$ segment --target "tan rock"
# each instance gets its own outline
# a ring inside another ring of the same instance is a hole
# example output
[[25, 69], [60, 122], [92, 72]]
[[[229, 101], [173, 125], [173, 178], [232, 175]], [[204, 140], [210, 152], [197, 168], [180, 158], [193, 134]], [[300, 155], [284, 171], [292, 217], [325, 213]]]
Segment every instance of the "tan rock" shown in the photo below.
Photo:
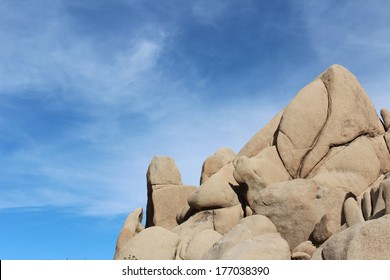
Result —
[[236, 154], [229, 148], [221, 148], [214, 154], [206, 159], [203, 164], [202, 169], [200, 184], [202, 184], [210, 178], [210, 177], [216, 173], [227, 164], [233, 160]]
[[380, 112], [384, 123], [385, 130], [388, 131], [389, 131], [390, 127], [390, 113], [386, 108], [382, 108]]
[[363, 193], [362, 208], [363, 215], [365, 220], [369, 220], [371, 218], [372, 212], [372, 206], [371, 195], [370, 191], [367, 191]]
[[390, 214], [390, 179], [387, 179], [381, 182], [380, 188], [382, 188], [382, 196], [384, 201], [385, 207], [385, 215]]
[[173, 229], [171, 230], [182, 238], [185, 236], [192, 238], [192, 236], [204, 230], [211, 229], [223, 234], [231, 230], [243, 217], [243, 210], [240, 204], [231, 207], [216, 209], [206, 210], [198, 212], [192, 216], [186, 221]]
[[[174, 159], [169, 157], [165, 157], [155, 156], [149, 165], [146, 176], [147, 178], [147, 195], [148, 197], [146, 213], [146, 227], [153, 226], [155, 225], [154, 220], [154, 208], [153, 194], [154, 190], [160, 189], [166, 186], [178, 185], [182, 185], [181, 176], [179, 171], [176, 166]], [[182, 208], [182, 205], [178, 206]]]
[[272, 184], [287, 181], [292, 178], [286, 170], [279, 156], [275, 146], [271, 146], [263, 149], [259, 154], [251, 158], [244, 156], [239, 157], [234, 163], [235, 169], [233, 174], [236, 181], [241, 184], [244, 183], [248, 186], [248, 199], [250, 199], [252, 191], [256, 193], [260, 190]]
[[301, 163], [313, 147], [327, 120], [328, 108], [328, 95], [327, 90], [323, 82], [319, 78], [302, 89], [295, 97], [286, 108], [280, 123], [277, 139], [278, 150], [287, 170], [293, 178], [297, 178], [301, 177], [300, 171]]
[[180, 173], [173, 158], [166, 157], [154, 156], [148, 168], [147, 173], [147, 181], [148, 185], [182, 185], [182, 182]]
[[245, 156], [249, 158], [255, 156], [265, 148], [273, 145], [274, 137], [279, 125], [281, 117], [282, 117], [284, 110], [282, 110], [266, 125], [251, 138], [239, 152], [236, 157], [236, 159], [241, 156]]
[[390, 133], [388, 132], [387, 131], [384, 135], [385, 140], [386, 144], [387, 147], [389, 152], [390, 152]]
[[296, 179], [286, 182], [272, 185], [261, 191], [258, 197], [254, 197], [251, 207], [255, 214], [259, 214], [267, 216], [275, 225], [277, 229], [281, 234], [283, 238], [287, 240], [292, 249], [302, 242], [308, 240], [316, 225], [326, 213], [329, 219], [338, 222], [341, 226], [341, 218], [342, 208], [345, 196], [345, 191], [317, 185], [314, 181], [302, 179]]
[[339, 233], [332, 236], [324, 245], [322, 253], [323, 258], [329, 260], [347, 259], [348, 260], [386, 260], [390, 259], [390, 215], [386, 215], [380, 218], [356, 224]]
[[116, 251], [114, 257], [114, 259], [118, 259], [119, 254], [120, 252], [129, 240], [144, 229], [144, 227], [142, 224], [143, 210], [142, 208], [138, 208], [128, 215], [120, 233], [116, 244]]
[[201, 231], [209, 229], [214, 230], [214, 216], [212, 211], [207, 211], [206, 209], [205, 211], [201, 211], [196, 213], [189, 218], [189, 219], [172, 229], [172, 233], [173, 232], [180, 236], [181, 239], [188, 239], [188, 243], [193, 237], [193, 236], [201, 232]]
[[229, 163], [220, 170], [199, 187], [197, 191], [189, 197], [188, 202], [189, 205], [196, 210], [213, 209], [229, 207], [239, 204], [239, 201], [237, 195], [233, 189], [234, 187], [238, 185], [233, 176], [234, 167], [233, 163]]
[[246, 206], [245, 208], [244, 215], [245, 213], [245, 217], [252, 216], [253, 214], [253, 213], [252, 209], [248, 206]]
[[294, 260], [310, 260], [311, 258], [312, 257], [308, 254], [303, 252], [295, 252], [293, 253], [292, 254], [291, 259]]
[[291, 254], [289, 246], [287, 242], [281, 237], [279, 233], [267, 233], [269, 234], [260, 235], [250, 238], [242, 242], [237, 244], [221, 256], [222, 260], [291, 260]]
[[187, 201], [185, 204], [179, 212], [177, 213], [176, 218], [177, 223], [180, 224], [186, 221], [190, 217], [196, 213], [196, 210], [190, 207]]
[[323, 260], [322, 255], [322, 253], [323, 247], [318, 247], [316, 251], [314, 253], [311, 258], [311, 260]]
[[385, 211], [385, 203], [383, 197], [383, 193], [382, 195], [383, 188], [379, 187], [374, 187], [376, 188], [372, 188], [371, 193], [370, 192], [372, 199], [372, 206], [373, 210], [372, 214], [372, 218], [378, 218], [384, 215]]
[[277, 233], [275, 226], [267, 217], [260, 215], [254, 215], [241, 219], [237, 225], [232, 228], [229, 232], [225, 234], [223, 238], [222, 238], [212, 246], [208, 253], [203, 256], [203, 259], [220, 259], [229, 249], [242, 242], [252, 237], [259, 235], [270, 233]]
[[381, 174], [385, 174], [390, 171], [390, 157], [389, 150], [388, 150], [386, 142], [383, 135], [381, 135], [376, 137], [370, 138], [369, 139], [371, 142], [371, 146], [373, 147], [375, 151], [380, 164], [380, 172]]
[[343, 189], [346, 193], [350, 192], [357, 196], [364, 192], [380, 175], [381, 165], [371, 141], [367, 137], [363, 136], [356, 139], [348, 145], [344, 146], [335, 147], [329, 150], [329, 153], [322, 165], [313, 171], [313, 172], [309, 177], [319, 185], [331, 188], [338, 188]]
[[195, 235], [189, 243], [185, 255], [184, 259], [189, 260], [200, 260], [204, 254], [206, 254], [210, 249], [213, 245], [215, 243], [223, 237], [223, 235], [213, 230], [209, 229], [210, 230], [205, 230]]
[[330, 147], [343, 145], [352, 141], [362, 135], [374, 137], [384, 133], [383, 127], [370, 100], [354, 76], [346, 69], [338, 65], [333, 65], [308, 86], [301, 90], [285, 110], [280, 125], [277, 141], [277, 148], [287, 170], [293, 178], [306, 178], [317, 164], [329, 153]]
[[346, 223], [348, 227], [350, 227], [356, 224], [364, 222], [363, 214], [362, 214], [361, 210], [358, 205], [356, 200], [352, 197], [348, 197], [344, 203], [344, 207], [343, 207]]
[[300, 253], [298, 252], [304, 253], [310, 256], [309, 257], [308, 259], [310, 259], [312, 255], [313, 255], [316, 250], [316, 248], [312, 243], [311, 241], [305, 241], [301, 243], [296, 247], [292, 250], [292, 253]]
[[121, 251], [118, 257], [119, 260], [127, 259], [146, 260], [174, 260], [175, 258], [177, 247], [180, 240], [178, 236], [174, 233], [168, 230], [161, 227], [156, 226], [147, 228], [136, 235], [129, 241]]
[[313, 233], [311, 235], [313, 241], [317, 244], [321, 244], [325, 242], [329, 237], [335, 233], [340, 226], [340, 222], [338, 222], [329, 218], [326, 214], [321, 218], [320, 222], [315, 225]]
[[152, 186], [153, 190], [152, 195], [153, 217], [151, 223], [147, 226], [154, 226], [154, 225], [163, 227], [167, 229], [171, 229], [178, 225], [176, 215], [182, 210], [183, 206], [187, 204], [188, 197], [194, 193], [198, 188], [194, 186], [174, 185], [165, 185], [161, 187], [157, 186]]

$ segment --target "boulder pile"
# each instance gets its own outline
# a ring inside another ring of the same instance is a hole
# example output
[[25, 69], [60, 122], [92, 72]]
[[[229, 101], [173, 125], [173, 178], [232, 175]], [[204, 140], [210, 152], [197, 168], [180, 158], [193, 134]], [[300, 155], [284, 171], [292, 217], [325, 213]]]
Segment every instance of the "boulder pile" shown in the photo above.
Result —
[[174, 160], [168, 157], [153, 157], [147, 172], [147, 184], [148, 198], [145, 230], [142, 224], [142, 209], [138, 208], [129, 215], [119, 236], [114, 259], [183, 259], [297, 259], [301, 260], [318, 259], [390, 259], [390, 111], [382, 109], [380, 118], [366, 93], [354, 75], [340, 65], [333, 65], [296, 94], [294, 99], [264, 127], [236, 154], [228, 148], [222, 148], [205, 160], [201, 174], [200, 186], [184, 186]]

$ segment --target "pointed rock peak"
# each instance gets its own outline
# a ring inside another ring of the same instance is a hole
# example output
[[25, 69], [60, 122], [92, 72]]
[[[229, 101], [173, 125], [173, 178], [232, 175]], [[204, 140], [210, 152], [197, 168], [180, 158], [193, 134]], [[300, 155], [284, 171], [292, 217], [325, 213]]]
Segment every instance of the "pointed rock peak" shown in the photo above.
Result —
[[287, 170], [293, 178], [306, 178], [312, 171], [328, 154], [330, 147], [337, 145], [343, 145], [362, 135], [376, 136], [384, 133], [383, 126], [378, 118], [376, 111], [364, 90], [354, 75], [345, 68], [339, 65], [333, 65], [324, 72], [316, 79], [298, 92], [295, 97], [286, 108], [280, 121], [277, 139], [277, 147], [281, 158]]

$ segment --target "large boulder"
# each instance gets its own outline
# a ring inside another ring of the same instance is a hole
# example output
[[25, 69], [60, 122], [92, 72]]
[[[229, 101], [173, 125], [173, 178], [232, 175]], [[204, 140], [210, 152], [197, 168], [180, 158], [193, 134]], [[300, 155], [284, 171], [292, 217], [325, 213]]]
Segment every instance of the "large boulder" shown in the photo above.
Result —
[[380, 218], [356, 224], [337, 234], [334, 234], [329, 240], [324, 243], [322, 254], [323, 259], [332, 260], [339, 260], [343, 259], [352, 260], [368, 260], [373, 259], [377, 260], [379, 259], [386, 260], [390, 259], [390, 215], [386, 215]]
[[291, 178], [289, 174], [286, 170], [279, 156], [275, 146], [271, 146], [266, 148], [265, 148], [257, 155], [251, 158], [244, 156], [240, 156], [234, 163], [235, 169], [233, 174], [236, 181], [241, 184], [245, 184], [249, 187], [249, 191], [247, 195], [248, 199], [252, 196], [251, 191], [257, 192], [259, 190], [265, 188], [270, 185], [273, 184], [290, 180]]
[[158, 226], [154, 226], [145, 229], [131, 239], [130, 240], [121, 251], [117, 259], [120, 260], [128, 259], [141, 260], [174, 260], [176, 255], [176, 251], [180, 240], [178, 235], [168, 230]]
[[238, 224], [235, 226], [227, 233], [217, 242], [211, 247], [208, 253], [204, 255], [203, 259], [219, 259], [229, 250], [236, 245], [246, 240], [256, 236], [265, 234], [270, 233], [276, 233], [277, 231], [274, 224], [266, 217], [261, 215], [254, 215], [252, 216], [246, 217], [240, 220]]
[[146, 216], [146, 227], [155, 226], [161, 226], [170, 229], [177, 225], [176, 215], [187, 202], [189, 196], [196, 191], [197, 188], [193, 186], [183, 186], [180, 173], [173, 158], [156, 156], [152, 160], [147, 171], [147, 194], [148, 196]]
[[206, 229], [193, 236], [192, 239], [183, 238], [180, 248], [181, 250], [179, 251], [180, 255], [177, 259], [192, 260], [200, 260], [204, 254], [208, 252], [215, 242], [216, 242], [223, 237], [223, 235], [211, 229]]
[[324, 163], [309, 176], [319, 185], [327, 186], [331, 188], [337, 188], [344, 189], [346, 193], [350, 192], [357, 196], [359, 195], [380, 176], [381, 166], [374, 147], [368, 137], [363, 136], [356, 139], [346, 146], [335, 147], [330, 149], [327, 159]]
[[255, 214], [260, 214], [266, 216], [273, 222], [283, 238], [287, 240], [291, 249], [295, 248], [300, 243], [309, 239], [316, 226], [321, 220], [326, 213], [329, 219], [336, 221], [341, 227], [343, 201], [345, 200], [345, 194], [344, 190], [317, 185], [314, 181], [303, 179], [296, 179], [286, 182], [272, 185], [258, 192], [258, 196], [252, 198], [252, 202], [251, 207]]
[[129, 240], [144, 229], [144, 226], [142, 225], [143, 209], [141, 208], [137, 208], [131, 213], [127, 217], [117, 240], [116, 247], [116, 251], [114, 257], [114, 259], [118, 259], [120, 252]]
[[291, 254], [289, 246], [287, 242], [281, 237], [279, 233], [267, 233], [269, 234], [260, 235], [250, 238], [236, 245], [223, 254], [220, 259], [225, 260], [291, 260]]
[[188, 198], [198, 189], [194, 186], [174, 185], [167, 185], [159, 188], [159, 186], [154, 186], [152, 194], [153, 208], [153, 217], [150, 225], [155, 225], [163, 227], [169, 229], [171, 229], [178, 225], [177, 219], [177, 215], [187, 203]]
[[205, 210], [198, 212], [192, 216], [186, 221], [178, 226], [171, 230], [183, 238], [186, 236], [192, 238], [192, 236], [204, 230], [208, 229], [212, 229], [222, 234], [224, 234], [231, 230], [243, 217], [244, 212], [240, 204], [234, 206], [225, 208]]
[[331, 147], [344, 145], [363, 135], [373, 137], [384, 133], [384, 129], [369, 98], [355, 77], [346, 69], [338, 65], [333, 65], [306, 87], [301, 90], [285, 110], [280, 123], [277, 139], [277, 148], [287, 170], [293, 178], [306, 178], [317, 164], [328, 154]]
[[229, 163], [212, 176], [198, 188], [199, 189], [188, 198], [188, 203], [192, 208], [197, 210], [212, 209], [222, 208], [234, 206], [240, 203], [237, 195], [234, 189], [238, 184], [235, 180], [233, 176], [234, 168], [233, 163]]
[[215, 153], [211, 156], [207, 158], [204, 162], [202, 166], [202, 170], [201, 175], [200, 184], [202, 184], [210, 178], [210, 177], [216, 173], [227, 164], [233, 160], [235, 156], [235, 153], [229, 148], [221, 148]]

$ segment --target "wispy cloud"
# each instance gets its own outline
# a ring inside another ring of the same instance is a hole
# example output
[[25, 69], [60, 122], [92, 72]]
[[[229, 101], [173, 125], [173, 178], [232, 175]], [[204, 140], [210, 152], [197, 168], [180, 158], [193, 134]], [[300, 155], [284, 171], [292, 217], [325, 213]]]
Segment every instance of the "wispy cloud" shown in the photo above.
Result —
[[[299, 16], [299, 31], [292, 29], [294, 17], [289, 17], [288, 21], [270, 24], [273, 14], [258, 22], [255, 28], [244, 20], [237, 21], [236, 42], [226, 33], [233, 25], [218, 26], [234, 15], [251, 11], [251, 16], [262, 10], [252, 1], [246, 1], [244, 7], [234, 5], [230, 2], [196, 1], [189, 7], [180, 6], [181, 1], [166, 1], [161, 7], [149, 8], [147, 1], [134, 4], [119, 0], [114, 5], [129, 5], [104, 13], [105, 23], [100, 23], [92, 16], [106, 11], [103, 2], [88, 1], [70, 4], [66, 1], [40, 1], [24, 1], [22, 6], [15, 1], [0, 2], [0, 107], [1, 148], [0, 209], [47, 206], [66, 207], [83, 215], [108, 215], [128, 212], [137, 207], [144, 206], [146, 201], [145, 173], [150, 160], [155, 154], [173, 156], [182, 173], [184, 183], [197, 185], [203, 160], [222, 146], [229, 146], [236, 152], [294, 96], [295, 92], [331, 64], [346, 62], [363, 82], [374, 102], [390, 104], [389, 97], [390, 84], [385, 82], [379, 87], [377, 73], [387, 69], [383, 62], [380, 69], [365, 76], [365, 68], [374, 69], [376, 59], [388, 59], [387, 20], [384, 15], [380, 15], [374, 32], [369, 28], [359, 26], [359, 32], [353, 29], [354, 25], [365, 25], [351, 15], [351, 7], [339, 4], [338, 9], [331, 9], [331, 5], [308, 6], [295, 3], [294, 15]], [[289, 32], [282, 33], [300, 44], [302, 37], [310, 42], [311, 50], [302, 44], [303, 54], [315, 52], [317, 56], [296, 64], [283, 61], [290, 55], [291, 44], [274, 35], [272, 31], [281, 31], [284, 25]], [[366, 51], [370, 51], [363, 61], [367, 64], [359, 66], [355, 54], [363, 55]], [[207, 41], [219, 38], [218, 46], [209, 51]], [[204, 37], [188, 39], [189, 34], [193, 36], [207, 32]], [[240, 41], [241, 33], [253, 27]], [[275, 53], [266, 40], [271, 39]], [[333, 19], [326, 17], [330, 12], [334, 13]], [[144, 17], [137, 21], [137, 12]], [[262, 34], [266, 25], [268, 34]]]

